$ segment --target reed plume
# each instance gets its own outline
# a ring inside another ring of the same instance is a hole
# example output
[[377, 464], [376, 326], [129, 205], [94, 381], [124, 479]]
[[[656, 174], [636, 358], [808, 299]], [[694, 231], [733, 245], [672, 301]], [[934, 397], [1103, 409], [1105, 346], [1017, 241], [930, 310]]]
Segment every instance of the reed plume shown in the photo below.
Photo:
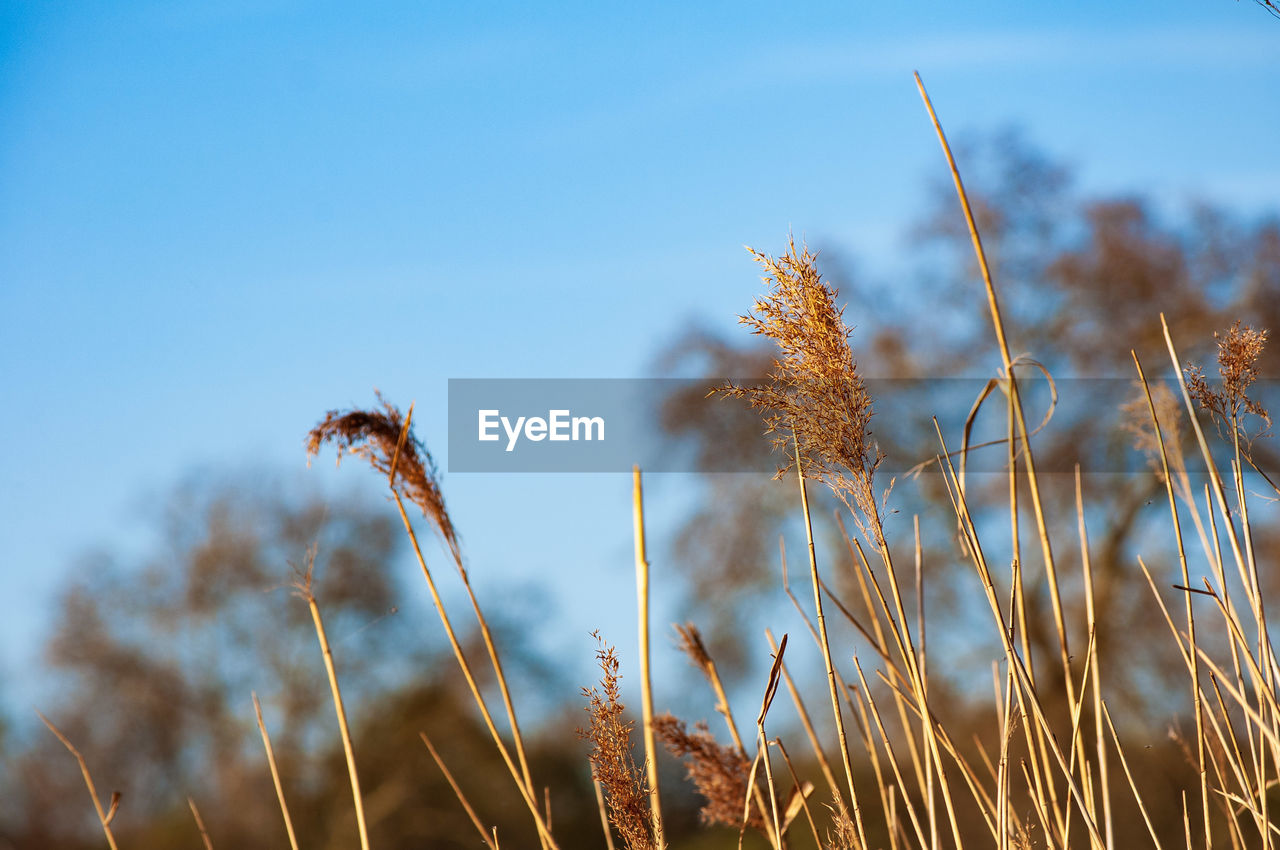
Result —
[[461, 562], [460, 545], [438, 482], [438, 473], [433, 458], [423, 443], [404, 427], [405, 418], [399, 409], [375, 391], [381, 409], [340, 411], [332, 410], [308, 434], [305, 442], [309, 460], [317, 455], [326, 442], [336, 444], [338, 463], [347, 452], [365, 459], [376, 470], [390, 478], [392, 488], [419, 507], [449, 547], [456, 560]]
[[[720, 744], [704, 722], [696, 724], [693, 731], [689, 731], [685, 722], [668, 713], [654, 718], [655, 731], [672, 755], [685, 759], [686, 775], [706, 802], [699, 812], [703, 823], [737, 827], [741, 824], [743, 808], [742, 802], [746, 795], [751, 764], [736, 748]], [[766, 822], [757, 808], [751, 808], [748, 826], [764, 831]]]
[[1260, 403], [1248, 395], [1248, 389], [1258, 377], [1257, 362], [1261, 356], [1269, 331], [1253, 329], [1236, 320], [1226, 332], [1214, 332], [1218, 347], [1218, 359], [1221, 387], [1217, 390], [1211, 388], [1202, 368], [1190, 363], [1184, 369], [1189, 393], [1211, 417], [1219, 427], [1228, 426], [1238, 433], [1240, 419], [1246, 412], [1258, 416], [1267, 428], [1271, 425], [1270, 414]]
[[770, 435], [773, 447], [786, 453], [789, 461], [778, 469], [779, 479], [799, 463], [805, 477], [825, 483], [851, 510], [856, 506], [879, 538], [879, 512], [873, 489], [873, 475], [883, 457], [871, 436], [873, 405], [848, 342], [852, 330], [844, 322], [843, 309], [836, 306], [838, 291], [827, 285], [816, 268], [816, 257], [805, 245], [798, 249], [792, 236], [785, 255], [775, 258], [748, 248], [764, 272], [762, 279], [770, 293], [756, 299], [752, 312], [739, 318], [741, 323], [777, 344], [780, 352], [763, 385], [743, 386], [730, 383], [718, 388], [722, 396], [745, 399], [763, 414], [766, 435]]
[[661, 835], [653, 835], [650, 805], [650, 791], [642, 770], [636, 765], [632, 752], [630, 733], [635, 722], [623, 720], [625, 708], [620, 698], [619, 663], [614, 647], [607, 645], [596, 631], [593, 635], [599, 643], [597, 657], [602, 673], [600, 688], [583, 688], [583, 695], [589, 700], [586, 709], [590, 716], [589, 729], [579, 731], [580, 736], [591, 741], [593, 748], [589, 758], [593, 777], [603, 787], [607, 802], [610, 822], [622, 838], [627, 850], [660, 850], [664, 846]]

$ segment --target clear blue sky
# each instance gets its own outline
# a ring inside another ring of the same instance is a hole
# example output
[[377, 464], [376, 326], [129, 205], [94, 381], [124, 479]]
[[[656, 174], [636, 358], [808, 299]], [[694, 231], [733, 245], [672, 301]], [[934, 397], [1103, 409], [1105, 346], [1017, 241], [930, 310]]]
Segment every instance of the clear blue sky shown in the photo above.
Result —
[[[402, 404], [416, 399], [420, 433], [443, 461], [447, 378], [644, 376], [656, 351], [690, 317], [729, 329], [759, 285], [741, 245], [778, 251], [789, 229], [884, 269], [903, 251], [902, 231], [943, 165], [910, 75], [919, 68], [950, 131], [985, 131], [1014, 123], [1098, 189], [1137, 189], [1173, 202], [1200, 194], [1250, 212], [1280, 203], [1280, 22], [1247, 0], [1148, 4], [896, 4], [302, 3], [8, 2], [0, 10], [0, 407], [0, 672], [5, 702], [26, 695], [49, 603], [69, 565], [86, 547], [129, 545], [144, 531], [138, 505], [194, 467], [302, 466], [301, 436], [328, 407], [370, 402], [374, 385]], [[620, 476], [453, 476], [445, 488], [481, 585], [531, 580], [549, 587], [573, 639], [600, 622], [567, 587], [630, 589], [629, 483]], [[655, 541], [673, 533], [658, 509]]]

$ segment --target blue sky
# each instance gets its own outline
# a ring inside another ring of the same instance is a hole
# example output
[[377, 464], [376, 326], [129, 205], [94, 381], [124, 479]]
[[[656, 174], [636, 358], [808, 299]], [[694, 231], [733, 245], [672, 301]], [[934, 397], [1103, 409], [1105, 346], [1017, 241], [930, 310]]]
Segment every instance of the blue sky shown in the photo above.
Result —
[[[943, 164], [910, 75], [919, 68], [950, 132], [984, 132], [1015, 124], [1098, 191], [1140, 191], [1173, 204], [1201, 195], [1250, 213], [1280, 202], [1279, 22], [1251, 2], [956, 4], [309, 4], [265, 1], [249, 3], [7, 3], [0, 12], [0, 439], [8, 450], [0, 482], [0, 671], [6, 703], [28, 694], [49, 602], [79, 552], [145, 543], [142, 506], [192, 468], [302, 467], [301, 436], [327, 408], [371, 401], [375, 385], [402, 404], [416, 399], [419, 433], [445, 463], [445, 382], [456, 377], [631, 377], [648, 375], [655, 353], [691, 318], [729, 330], [759, 286], [742, 244], [779, 251], [789, 229], [875, 269], [890, 270], [905, 252], [902, 234]], [[629, 482], [622, 476], [457, 476], [444, 483], [481, 587], [531, 581], [548, 587], [571, 642], [599, 623], [584, 608], [612, 588], [630, 594]], [[675, 485], [657, 479], [652, 539], [669, 538], [678, 519], [660, 510]], [[309, 473], [321, 488], [334, 485], [330, 463]]]

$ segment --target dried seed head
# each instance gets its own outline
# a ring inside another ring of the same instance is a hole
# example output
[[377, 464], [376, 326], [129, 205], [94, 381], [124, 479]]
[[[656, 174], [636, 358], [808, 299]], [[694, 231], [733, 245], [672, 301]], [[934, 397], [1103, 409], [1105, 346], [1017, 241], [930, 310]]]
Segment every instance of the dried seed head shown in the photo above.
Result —
[[1271, 426], [1269, 411], [1246, 393], [1258, 376], [1257, 364], [1268, 336], [1268, 331], [1243, 326], [1238, 319], [1225, 333], [1214, 332], [1218, 347], [1220, 390], [1210, 387], [1202, 368], [1189, 363], [1184, 371], [1189, 393], [1220, 426], [1225, 425], [1240, 433], [1240, 420], [1245, 412], [1262, 418], [1264, 429]]
[[590, 716], [590, 727], [577, 733], [594, 744], [589, 758], [593, 776], [603, 786], [608, 806], [609, 820], [622, 838], [628, 850], [656, 850], [662, 842], [653, 835], [649, 788], [632, 755], [630, 732], [634, 722], [623, 720], [625, 707], [621, 701], [619, 683], [619, 663], [614, 648], [606, 644], [597, 631], [594, 636], [599, 643], [597, 659], [602, 671], [601, 688], [583, 688], [583, 695], [589, 700], [586, 709]]
[[677, 623], [674, 627], [678, 636], [681, 651], [685, 653], [696, 667], [709, 677], [713, 666], [712, 660], [706, 648], [700, 632], [694, 624], [690, 622], [682, 626]]
[[345, 451], [363, 458], [376, 470], [390, 477], [394, 466], [393, 489], [420, 507], [443, 538], [460, 566], [461, 554], [456, 532], [447, 511], [437, 479], [437, 472], [433, 459], [421, 441], [414, 437], [411, 427], [405, 434], [406, 421], [400, 410], [385, 399], [380, 393], [375, 393], [382, 410], [328, 411], [323, 420], [309, 432], [305, 443], [309, 460], [317, 455], [326, 442], [336, 443], [339, 463]]
[[790, 461], [777, 472], [782, 477], [798, 459], [806, 478], [823, 481], [847, 504], [858, 507], [879, 536], [878, 511], [872, 488], [872, 477], [882, 458], [871, 435], [872, 402], [847, 341], [851, 333], [835, 300], [838, 293], [824, 282], [806, 245], [798, 251], [792, 237], [785, 255], [777, 259], [748, 248], [765, 273], [762, 279], [770, 289], [768, 295], [756, 299], [753, 312], [739, 319], [753, 331], [774, 341], [781, 352], [763, 386], [726, 385], [719, 390], [726, 397], [744, 398], [763, 413], [767, 434], [772, 435], [773, 446], [787, 453]]
[[1136, 382], [1135, 398], [1121, 406], [1122, 428], [1132, 435], [1134, 448], [1146, 455], [1149, 464], [1163, 483], [1164, 477], [1164, 465], [1161, 458], [1160, 445], [1151, 416], [1151, 408], [1154, 407], [1165, 441], [1166, 452], [1171, 465], [1180, 465], [1182, 437], [1182, 406], [1166, 384], [1156, 383], [1148, 386], [1152, 401], [1149, 406], [1143, 386]]
[[[685, 759], [686, 774], [706, 801], [700, 812], [701, 820], [707, 824], [720, 824], [735, 827], [740, 827], [751, 762], [735, 749], [718, 743], [704, 723], [698, 723], [691, 734], [684, 722], [669, 713], [653, 718], [654, 731], [673, 755]], [[748, 821], [749, 826], [764, 832], [765, 823], [758, 809], [752, 806]]]
[[838, 800], [833, 804], [827, 805], [831, 812], [834, 833], [828, 833], [827, 840], [827, 849], [832, 850], [854, 850], [859, 847], [856, 828], [843, 803]]

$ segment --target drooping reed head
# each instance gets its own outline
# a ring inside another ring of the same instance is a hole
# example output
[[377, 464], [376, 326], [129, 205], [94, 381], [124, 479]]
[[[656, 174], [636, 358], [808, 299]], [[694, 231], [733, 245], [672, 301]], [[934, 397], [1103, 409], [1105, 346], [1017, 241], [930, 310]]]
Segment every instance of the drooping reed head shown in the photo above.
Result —
[[804, 477], [825, 482], [847, 504], [856, 504], [868, 518], [877, 514], [871, 483], [882, 457], [871, 435], [872, 402], [849, 345], [850, 328], [843, 322], [843, 309], [836, 306], [837, 291], [826, 283], [816, 268], [816, 257], [805, 245], [798, 250], [792, 237], [786, 253], [778, 259], [748, 248], [765, 273], [762, 279], [769, 288], [768, 295], [757, 298], [752, 312], [739, 319], [755, 333], [774, 341], [780, 352], [763, 386], [726, 385], [720, 389], [723, 396], [746, 399], [761, 412], [775, 448], [784, 451], [789, 461], [777, 471], [781, 477], [799, 460]]
[[414, 436], [401, 411], [376, 392], [381, 409], [340, 411], [334, 410], [327, 412], [324, 419], [309, 432], [306, 441], [308, 461], [317, 455], [324, 444], [330, 442], [336, 444], [339, 464], [345, 451], [363, 458], [376, 470], [387, 476], [395, 475], [390, 481], [392, 488], [421, 508], [425, 517], [433, 524], [460, 563], [461, 557], [458, 539], [437, 480], [437, 471], [432, 457], [422, 442]]
[[[672, 755], [685, 759], [686, 775], [706, 801], [700, 811], [702, 823], [739, 827], [742, 821], [743, 803], [747, 793], [751, 762], [734, 748], [720, 744], [704, 723], [697, 724], [691, 733], [683, 721], [668, 713], [654, 718], [654, 730]], [[759, 810], [754, 807], [749, 810], [747, 825], [762, 832], [765, 828], [765, 821]]]

